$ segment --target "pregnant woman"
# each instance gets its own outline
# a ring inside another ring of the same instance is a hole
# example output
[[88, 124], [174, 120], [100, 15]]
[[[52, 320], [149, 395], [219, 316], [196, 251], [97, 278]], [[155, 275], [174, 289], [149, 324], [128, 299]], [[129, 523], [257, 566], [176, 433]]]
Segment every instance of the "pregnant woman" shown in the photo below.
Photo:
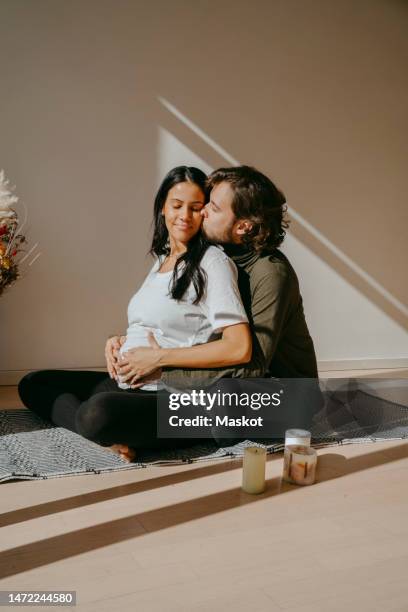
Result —
[[158, 366], [197, 367], [219, 367], [249, 362], [251, 356], [252, 344], [247, 317], [239, 294], [235, 264], [217, 247], [208, 245], [201, 232], [202, 212], [207, 200], [206, 174], [196, 168], [181, 166], [170, 171], [159, 188], [154, 205], [154, 231], [151, 249], [155, 262], [143, 284], [130, 301], [128, 308], [128, 326], [126, 337], [108, 339], [105, 351], [109, 373], [89, 371], [42, 370], [29, 373], [19, 383], [19, 395], [26, 407], [57, 425], [71, 430], [118, 453], [128, 462], [135, 458], [137, 448], [159, 448], [191, 445], [191, 440], [158, 439], [156, 406], [157, 390], [157, 376], [153, 373], [146, 384], [137, 384], [134, 377], [120, 376], [117, 347], [122, 355], [135, 347], [150, 347], [153, 336], [158, 343]]

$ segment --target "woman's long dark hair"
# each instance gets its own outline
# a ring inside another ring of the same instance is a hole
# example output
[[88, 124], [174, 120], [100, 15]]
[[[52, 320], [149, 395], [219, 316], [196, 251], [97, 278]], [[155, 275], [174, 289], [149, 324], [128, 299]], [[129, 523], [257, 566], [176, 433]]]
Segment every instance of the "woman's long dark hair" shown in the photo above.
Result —
[[[168, 232], [162, 212], [169, 190], [178, 183], [189, 182], [198, 186], [204, 194], [206, 203], [208, 194], [207, 177], [204, 172], [194, 167], [178, 166], [168, 173], [160, 186], [156, 196], [154, 204], [153, 235], [150, 253], [159, 257], [163, 255], [168, 256], [170, 252], [170, 247], [168, 237]], [[196, 297], [193, 303], [198, 304], [204, 293], [206, 282], [206, 273], [200, 266], [201, 260], [209, 245], [200, 230], [188, 243], [186, 252], [177, 259], [174, 269], [169, 289], [171, 297], [177, 301], [181, 300], [192, 282], [196, 293]], [[184, 262], [183, 272], [178, 277], [178, 270]]]

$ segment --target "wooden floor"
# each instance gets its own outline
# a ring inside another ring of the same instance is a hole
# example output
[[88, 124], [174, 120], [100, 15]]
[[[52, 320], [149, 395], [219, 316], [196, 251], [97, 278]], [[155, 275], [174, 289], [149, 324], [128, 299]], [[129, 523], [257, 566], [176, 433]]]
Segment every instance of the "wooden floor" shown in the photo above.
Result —
[[[408, 443], [394, 442], [334, 447], [319, 450], [318, 482], [312, 487], [297, 487], [281, 482], [282, 454], [270, 457], [267, 463], [268, 488], [261, 496], [249, 496], [241, 491], [241, 461], [173, 467], [154, 467], [118, 473], [4, 483], [0, 485], [0, 590], [77, 590], [77, 608], [84, 611], [159, 612], [239, 611], [338, 612], [408, 611]], [[15, 387], [0, 387], [0, 408], [17, 408], [19, 404]]]

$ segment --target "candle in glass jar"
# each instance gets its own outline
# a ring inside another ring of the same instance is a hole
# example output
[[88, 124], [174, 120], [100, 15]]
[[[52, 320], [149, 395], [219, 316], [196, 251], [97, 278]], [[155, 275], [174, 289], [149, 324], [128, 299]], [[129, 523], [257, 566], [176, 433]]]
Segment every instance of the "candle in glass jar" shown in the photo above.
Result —
[[300, 429], [288, 429], [285, 433], [285, 447], [289, 445], [299, 445], [310, 446], [311, 442], [311, 432], [306, 430]]
[[266, 449], [259, 447], [247, 447], [244, 452], [242, 484], [242, 488], [246, 493], [253, 494], [257, 494], [262, 493], [265, 489], [265, 477], [266, 455]]
[[310, 485], [314, 483], [316, 478], [317, 456], [316, 450], [308, 446], [302, 445], [289, 445], [285, 447], [284, 456], [283, 479], [293, 484], [304, 485]]

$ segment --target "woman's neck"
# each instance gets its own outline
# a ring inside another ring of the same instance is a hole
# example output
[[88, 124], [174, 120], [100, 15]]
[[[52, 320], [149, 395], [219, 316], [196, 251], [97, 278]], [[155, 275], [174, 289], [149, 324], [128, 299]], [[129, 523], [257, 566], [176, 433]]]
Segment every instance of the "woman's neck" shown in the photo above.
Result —
[[182, 243], [176, 242], [174, 240], [170, 239], [170, 251], [168, 255], [168, 257], [175, 258], [177, 258], [185, 253], [187, 249], [187, 245]]

